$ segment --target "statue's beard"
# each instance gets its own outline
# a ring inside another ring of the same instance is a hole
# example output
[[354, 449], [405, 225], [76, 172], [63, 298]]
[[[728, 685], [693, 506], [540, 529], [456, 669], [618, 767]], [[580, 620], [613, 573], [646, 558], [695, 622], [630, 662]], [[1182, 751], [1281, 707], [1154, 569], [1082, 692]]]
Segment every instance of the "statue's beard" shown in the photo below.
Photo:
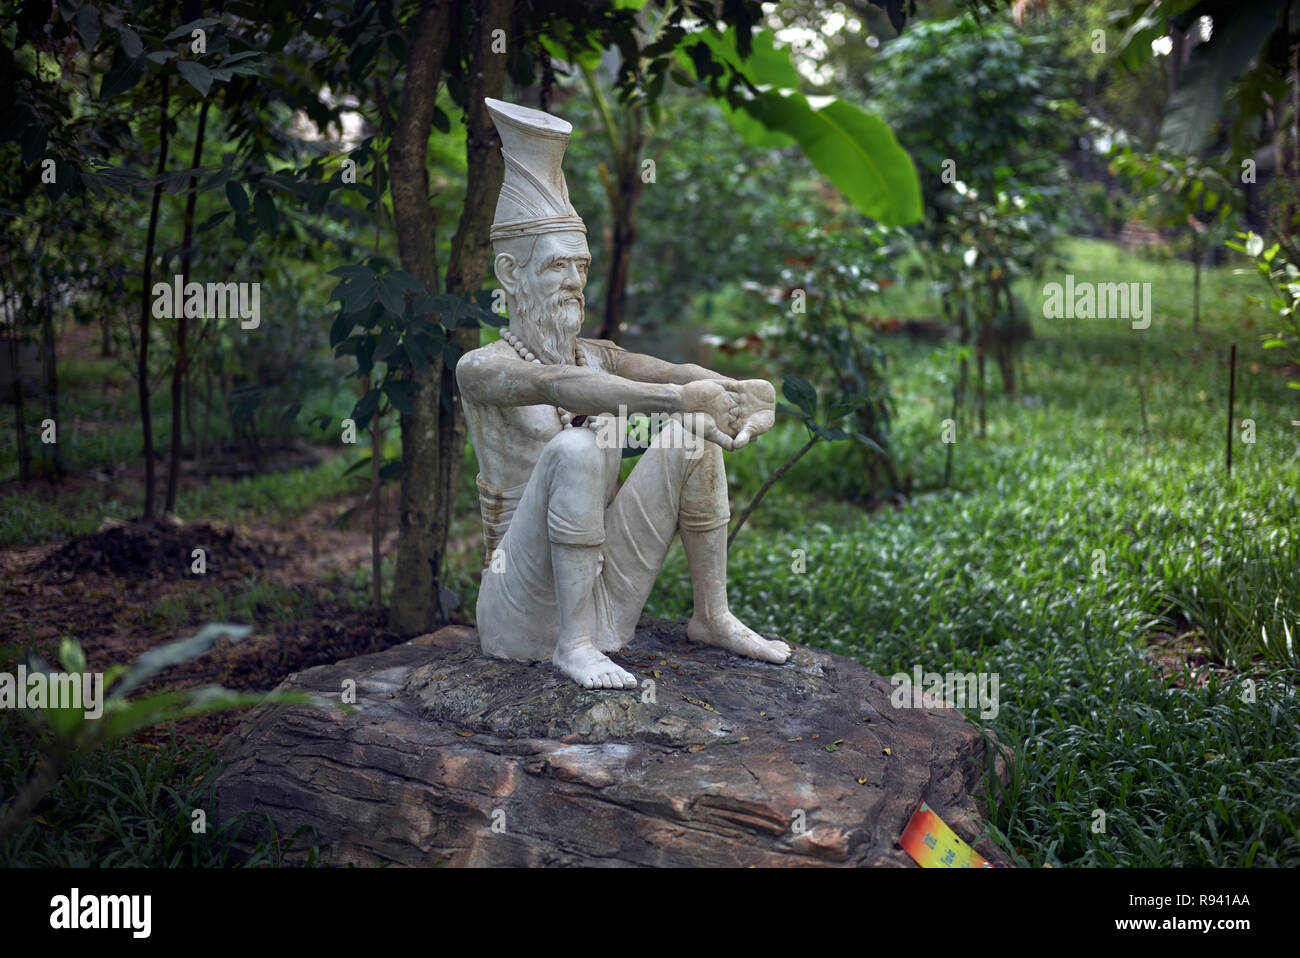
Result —
[[511, 328], [545, 364], [573, 364], [575, 354], [575, 345], [584, 317], [585, 298], [581, 292], [562, 290], [545, 301], [533, 298], [521, 289], [511, 305]]

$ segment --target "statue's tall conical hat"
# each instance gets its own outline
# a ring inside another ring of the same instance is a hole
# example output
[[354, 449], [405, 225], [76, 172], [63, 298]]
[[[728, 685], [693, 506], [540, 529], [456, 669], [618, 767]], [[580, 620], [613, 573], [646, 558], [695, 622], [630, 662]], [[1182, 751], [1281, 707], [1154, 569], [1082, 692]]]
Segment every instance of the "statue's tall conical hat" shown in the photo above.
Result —
[[571, 204], [562, 167], [562, 160], [572, 132], [571, 123], [540, 111], [486, 97], [485, 102], [501, 139], [505, 173], [490, 233], [491, 241], [564, 230], [586, 231], [585, 226]]

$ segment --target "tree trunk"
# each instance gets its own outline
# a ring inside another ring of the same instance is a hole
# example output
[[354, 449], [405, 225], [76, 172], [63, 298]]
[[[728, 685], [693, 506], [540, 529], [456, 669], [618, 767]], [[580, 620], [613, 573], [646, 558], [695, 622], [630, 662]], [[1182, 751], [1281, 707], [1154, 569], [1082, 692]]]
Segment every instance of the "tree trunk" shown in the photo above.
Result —
[[[142, 277], [141, 300], [141, 336], [138, 355], [137, 382], [142, 424], [145, 466], [145, 493], [142, 519], [151, 519], [154, 509], [154, 488], [155, 472], [148, 372], [148, 354], [150, 327], [153, 259], [163, 184], [160, 180], [154, 188], [148, 225]], [[159, 118], [160, 141], [157, 173], [160, 178], [165, 169], [168, 151], [168, 96], [167, 77], [164, 73], [161, 80]]]
[[615, 193], [611, 198], [611, 260], [606, 282], [604, 315], [595, 337], [617, 341], [626, 300], [626, 290], [630, 271], [631, 253], [637, 234], [635, 219], [637, 205], [643, 186], [637, 162], [643, 139], [640, 135], [639, 116], [633, 119], [637, 132], [632, 150], [622, 158], [615, 158], [619, 167]]
[[4, 296], [4, 300], [8, 321], [6, 329], [6, 340], [10, 369], [12, 376], [12, 401], [15, 411], [15, 437], [17, 448], [20, 481], [28, 481], [31, 477], [31, 458], [26, 439], [25, 417], [20, 362], [21, 354], [17, 323], [17, 313], [14, 307], [15, 288], [6, 288]]
[[[183, 426], [184, 388], [188, 365], [187, 346], [187, 321], [183, 310], [177, 318], [177, 351], [172, 374], [171, 391], [172, 410], [171, 441], [168, 481], [164, 511], [169, 514], [174, 512], [179, 480], [180, 459], [183, 443], [182, 430]], [[184, 214], [182, 247], [184, 251], [181, 270], [185, 283], [189, 283], [192, 261], [191, 247], [194, 241], [194, 222], [199, 180], [196, 172], [190, 179], [188, 195]], [[197, 170], [201, 166], [206, 124], [210, 101], [205, 100], [200, 110], [191, 169]]]
[[384, 442], [384, 432], [381, 426], [381, 412], [377, 409], [371, 422], [371, 534], [372, 556], [372, 598], [374, 614], [378, 617], [382, 609], [382, 556], [381, 551], [382, 531], [381, 527], [382, 515], [381, 482], [380, 473]]
[[[443, 559], [465, 443], [465, 426], [455, 391], [454, 358], [479, 344], [477, 328], [452, 331], [452, 362], [432, 362], [428, 376], [411, 376], [422, 388], [412, 396], [415, 413], [401, 416], [403, 459], [397, 568], [393, 588], [390, 627], [403, 634], [427, 631], [445, 619], [440, 597]], [[438, 293], [438, 269], [434, 239], [435, 216], [428, 200], [425, 154], [432, 124], [434, 100], [449, 31], [450, 9], [446, 3], [427, 0], [417, 19], [389, 165], [402, 267], [423, 283], [431, 294]], [[447, 275], [447, 292], [460, 296], [481, 287], [492, 254], [488, 234], [503, 173], [498, 138], [482, 98], [502, 96], [507, 57], [492, 51], [492, 31], [504, 28], [508, 45], [516, 0], [476, 0], [472, 58], [467, 94], [467, 192], [463, 211], [452, 245]]]
[[[414, 412], [400, 416], [403, 465], [400, 482], [398, 555], [392, 594], [391, 627], [404, 635], [428, 631], [437, 623], [440, 562], [446, 537], [445, 513], [439, 481], [441, 471], [439, 433], [443, 363], [440, 358], [433, 361], [427, 374], [409, 373], [420, 388], [411, 396]], [[430, 202], [426, 157], [444, 56], [448, 48], [452, 10], [450, 0], [424, 0], [412, 30], [406, 75], [388, 158], [390, 188], [401, 265], [434, 296], [440, 293], [436, 240], [436, 214]]]
[[[48, 418], [55, 423], [58, 430], [59, 416], [57, 363], [57, 346], [54, 325], [54, 311], [49, 282], [44, 282], [40, 300], [42, 309], [42, 364], [43, 384]], [[56, 441], [46, 457], [46, 478], [52, 480], [64, 475], [64, 462]]]
[[1199, 330], [1200, 285], [1201, 281], [1201, 264], [1200, 241], [1198, 232], [1193, 227], [1192, 236], [1192, 251], [1194, 270], [1194, 293], [1193, 327], [1194, 331]]
[[[471, 77], [468, 87], [467, 130], [467, 189], [462, 214], [451, 244], [447, 276], [447, 292], [462, 297], [483, 287], [493, 255], [489, 234], [504, 173], [504, 163], [499, 136], [483, 99], [503, 97], [507, 58], [492, 51], [492, 30], [506, 29], [506, 44], [513, 42], [512, 25], [517, 0], [476, 0]], [[446, 536], [459, 485], [467, 432], [454, 377], [455, 357], [480, 345], [478, 326], [453, 331], [450, 338], [455, 347], [455, 356], [442, 370], [442, 395], [449, 397], [449, 405], [442, 407], [439, 425], [440, 462], [439, 485], [443, 497], [442, 538], [439, 555], [445, 552]], [[438, 591], [434, 593], [440, 618], [445, 618]]]

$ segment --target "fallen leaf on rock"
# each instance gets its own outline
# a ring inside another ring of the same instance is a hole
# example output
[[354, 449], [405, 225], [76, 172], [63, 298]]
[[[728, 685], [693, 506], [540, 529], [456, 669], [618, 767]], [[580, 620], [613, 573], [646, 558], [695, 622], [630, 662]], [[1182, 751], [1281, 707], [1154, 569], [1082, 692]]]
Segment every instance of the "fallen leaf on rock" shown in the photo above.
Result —
[[887, 756], [891, 756], [892, 754], [891, 749], [887, 747], [882, 749], [883, 754]]
[[702, 700], [690, 698], [690, 697], [683, 695], [682, 698], [689, 703], [696, 705], [716, 714], [720, 714], [718, 711], [706, 702]]
[[473, 737], [474, 733], [470, 732], [457, 732], [456, 735], [463, 737]]

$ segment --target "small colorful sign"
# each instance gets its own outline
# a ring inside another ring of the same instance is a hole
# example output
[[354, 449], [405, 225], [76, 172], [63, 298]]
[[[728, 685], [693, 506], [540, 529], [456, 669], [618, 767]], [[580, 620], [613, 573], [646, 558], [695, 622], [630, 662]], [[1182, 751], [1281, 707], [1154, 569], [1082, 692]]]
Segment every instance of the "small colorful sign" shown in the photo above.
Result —
[[995, 867], [965, 843], [923, 800], [910, 820], [898, 842], [901, 847], [923, 868], [966, 868], [970, 867], [989, 868]]

